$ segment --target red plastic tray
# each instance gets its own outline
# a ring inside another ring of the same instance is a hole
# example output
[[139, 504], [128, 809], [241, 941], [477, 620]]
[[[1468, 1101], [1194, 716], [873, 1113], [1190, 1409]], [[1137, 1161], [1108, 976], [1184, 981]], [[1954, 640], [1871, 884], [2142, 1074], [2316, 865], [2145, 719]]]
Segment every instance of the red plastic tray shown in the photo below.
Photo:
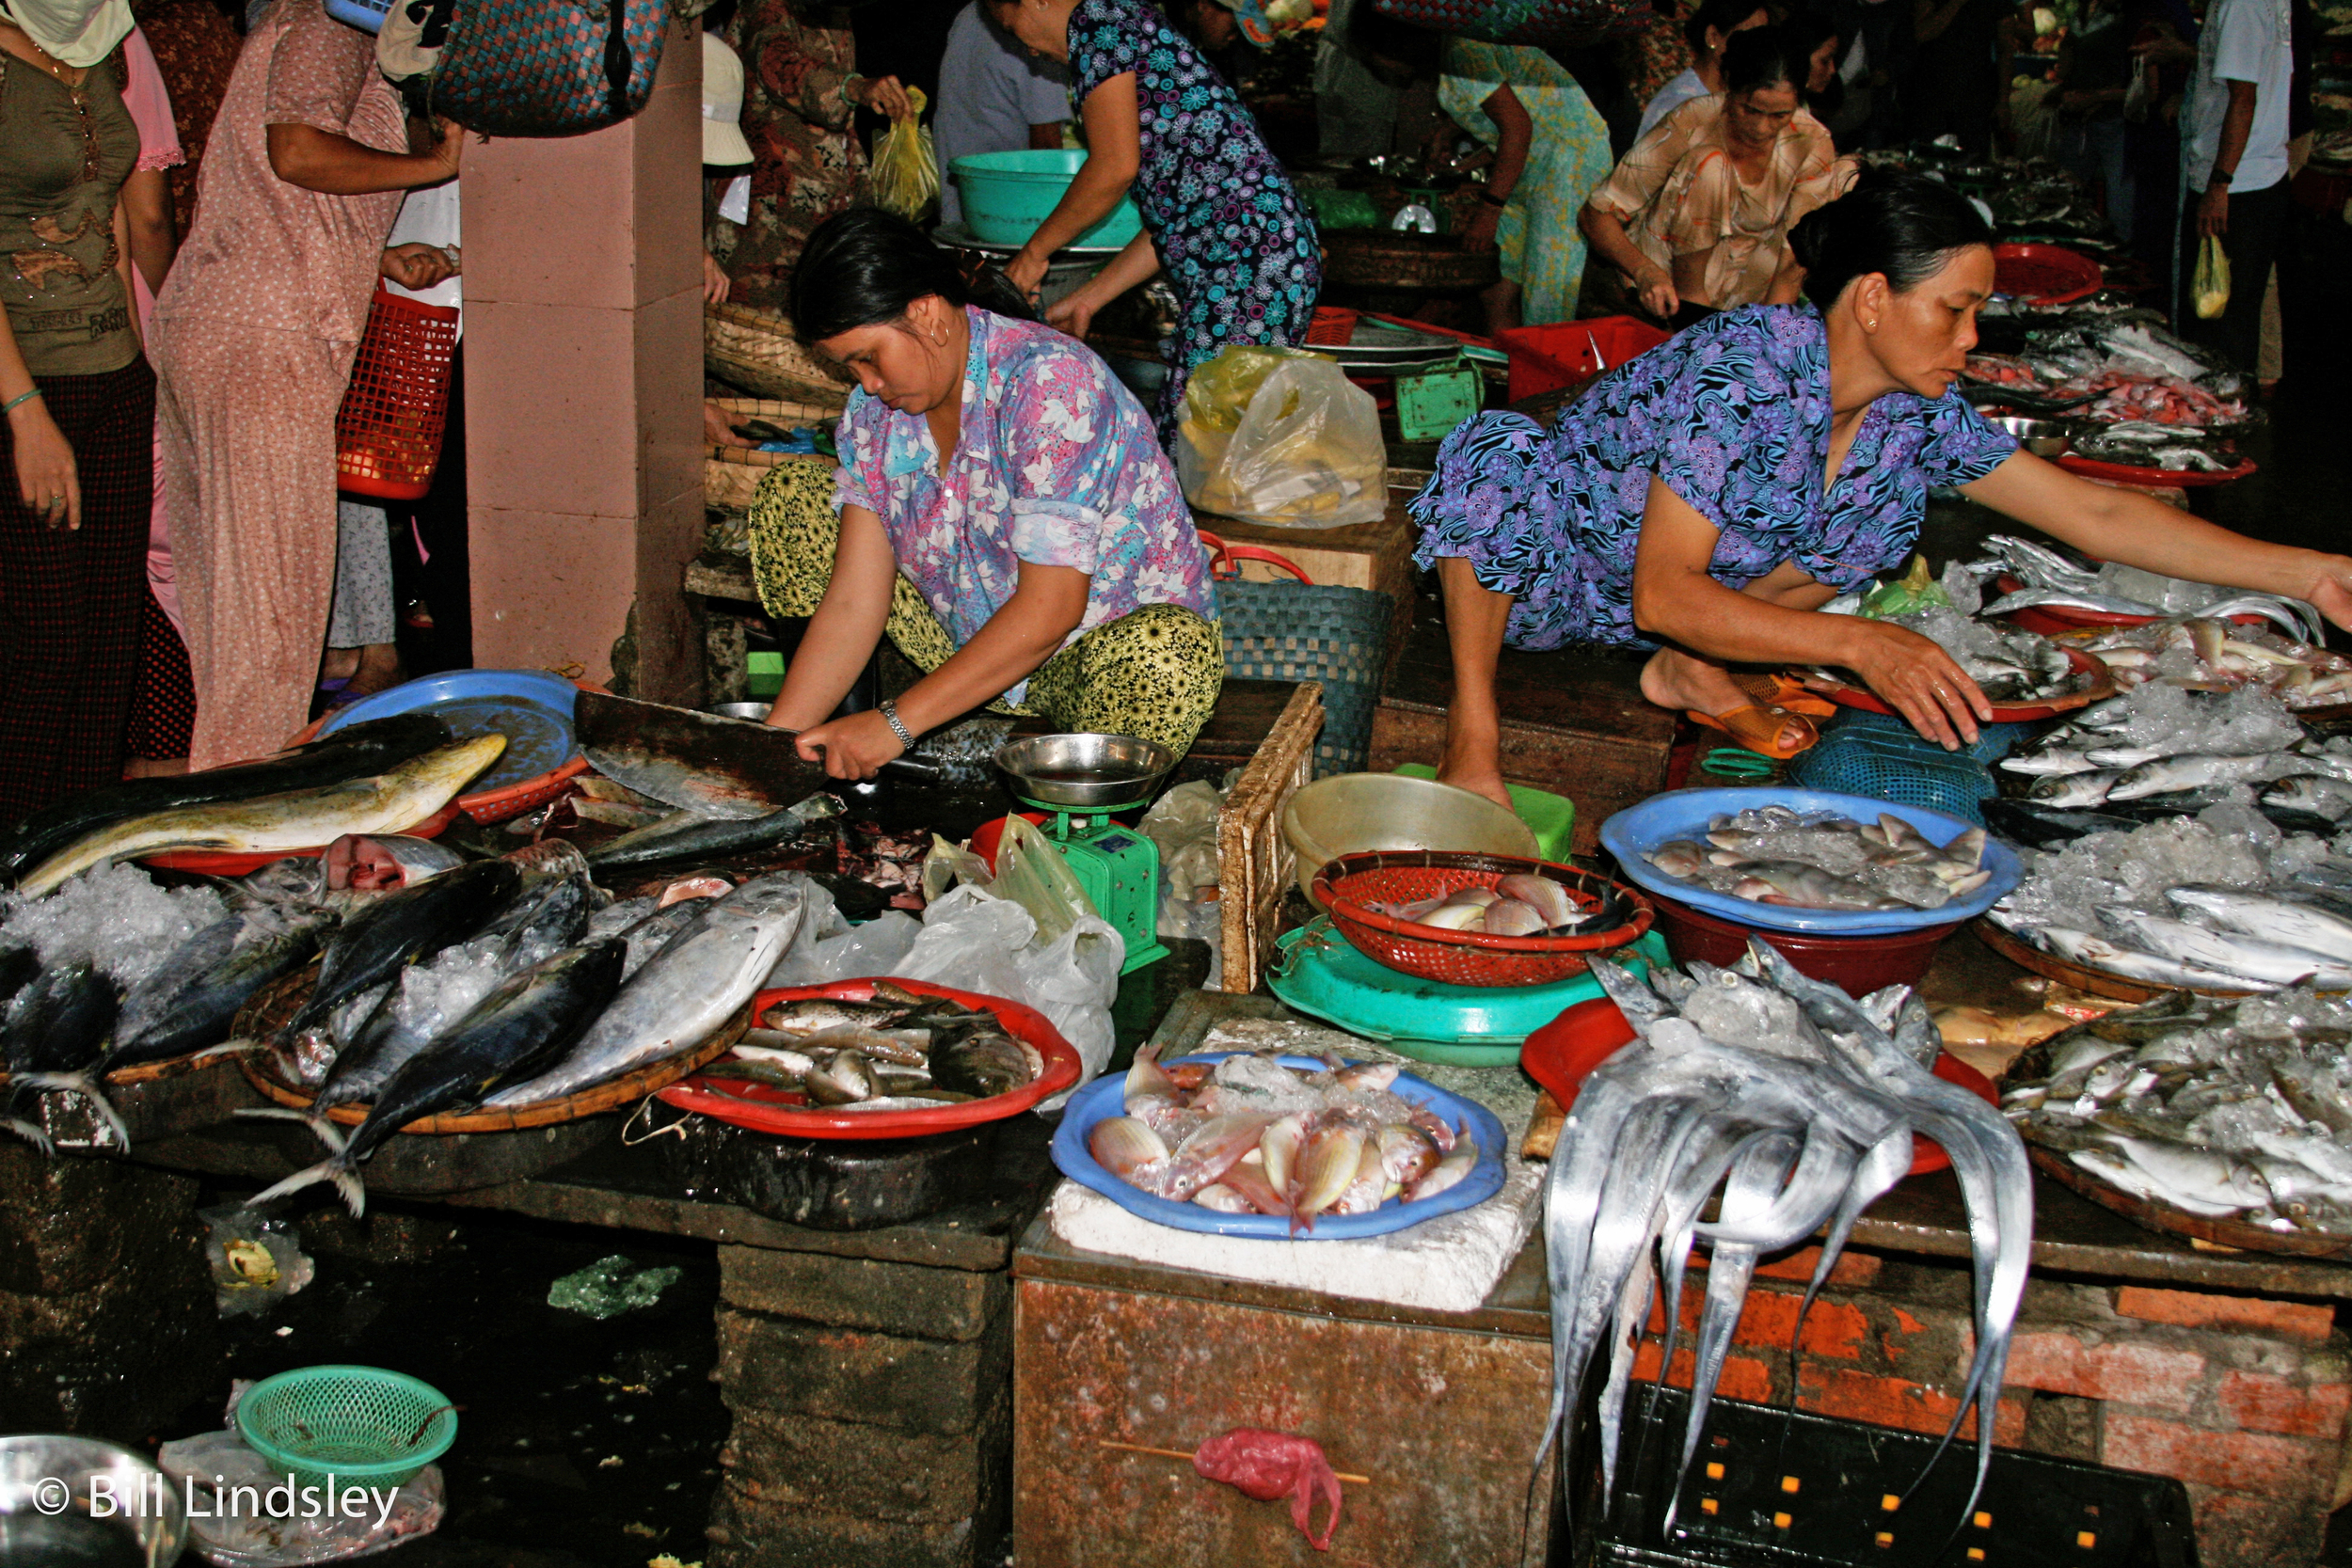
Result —
[[[1564, 1110], [1571, 1107], [1586, 1076], [1636, 1036], [1614, 1002], [1603, 996], [1580, 1003], [1564, 1011], [1560, 1018], [1531, 1035], [1521, 1048], [1521, 1066], [1528, 1074], [1552, 1094]], [[1992, 1104], [1999, 1104], [1995, 1085], [1974, 1068], [1947, 1053], [1939, 1054], [1932, 1070], [1937, 1078], [1960, 1085]], [[1950, 1156], [1932, 1140], [1915, 1136], [1911, 1176], [1948, 1169]]]
[[[2038, 704], [1992, 704], [1992, 723], [2017, 722], [2043, 719], [2088, 705], [2116, 694], [2117, 688], [2107, 667], [2094, 656], [2072, 647], [2063, 650], [2077, 671], [2090, 671], [2096, 677], [2093, 685], [2086, 690]], [[1883, 715], [1894, 716], [1898, 711], [1869, 691], [1835, 682], [1807, 678], [1805, 686], [1839, 705]]]
[[2257, 472], [2258, 467], [2251, 459], [2243, 459], [2225, 471], [2178, 470], [2102, 462], [2068, 452], [2054, 460], [2059, 467], [2084, 477], [2137, 485], [2162, 487], [2199, 488], [2230, 483]]
[[[139, 858], [139, 863], [151, 868], [221, 877], [242, 877], [287, 856], [314, 858], [324, 854], [327, 846], [321, 846], [281, 851], [243, 853], [201, 851], [179, 851]], [[421, 824], [400, 831], [401, 835], [430, 839], [438, 837], [461, 813], [458, 802], [453, 800]]]
[[[708, 1081], [706, 1069], [657, 1092], [668, 1104], [754, 1131], [792, 1136], [841, 1140], [898, 1139], [946, 1132], [1009, 1117], [1076, 1084], [1084, 1067], [1077, 1052], [1043, 1016], [1021, 1004], [927, 982], [892, 979], [891, 983], [919, 994], [933, 995], [993, 1012], [1008, 1032], [1036, 1047], [1044, 1059], [1045, 1071], [1034, 1082], [1008, 1094], [921, 1111], [858, 1113], [811, 1107], [801, 1094], [731, 1079], [723, 1088]], [[870, 1001], [877, 980], [868, 977], [820, 985], [762, 991], [753, 1001], [755, 1025], [778, 1002], [811, 998]]]
[[1994, 246], [1996, 292], [2042, 305], [2063, 305], [2088, 297], [2104, 286], [2104, 271], [2093, 259], [2061, 246], [2043, 244], [2006, 244]]

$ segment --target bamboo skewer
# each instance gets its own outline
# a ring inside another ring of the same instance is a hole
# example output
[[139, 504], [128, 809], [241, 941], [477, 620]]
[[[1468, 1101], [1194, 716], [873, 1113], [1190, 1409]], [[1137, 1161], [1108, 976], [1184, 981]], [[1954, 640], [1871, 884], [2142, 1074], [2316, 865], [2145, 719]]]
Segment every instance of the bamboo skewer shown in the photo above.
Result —
[[[1107, 1449], [1170, 1458], [1191, 1463], [1195, 1457], [1192, 1452], [1098, 1439], [1098, 1447]], [[1372, 1485], [1372, 1480], [1367, 1476], [1334, 1471], [1335, 1478], [1342, 1482], [1362, 1485]]]

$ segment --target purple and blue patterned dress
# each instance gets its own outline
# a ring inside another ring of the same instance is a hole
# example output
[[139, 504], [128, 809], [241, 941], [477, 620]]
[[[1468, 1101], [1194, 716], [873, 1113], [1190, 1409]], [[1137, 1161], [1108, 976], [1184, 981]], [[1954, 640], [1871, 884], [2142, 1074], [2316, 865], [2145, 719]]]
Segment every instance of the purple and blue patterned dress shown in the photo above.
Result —
[[1520, 414], [1490, 413], [1460, 425], [1440, 447], [1433, 478], [1409, 506], [1422, 531], [1415, 559], [1426, 569], [1440, 556], [1470, 559], [1483, 586], [1516, 595], [1504, 635], [1511, 646], [1544, 651], [1575, 641], [1650, 647], [1631, 620], [1631, 580], [1648, 486], [1654, 474], [1721, 531], [1708, 575], [1738, 591], [1788, 562], [1840, 592], [1900, 562], [1915, 545], [1930, 488], [1962, 485], [1989, 475], [2017, 445], [1954, 394], [1934, 401], [1891, 392], [1871, 404], [1834, 484], [1823, 489], [1832, 413], [1825, 326], [1811, 306], [1745, 307], [1712, 316], [1599, 378], [1565, 409], [1549, 433]]
[[1073, 101], [1081, 104], [1104, 81], [1132, 72], [1136, 79], [1140, 128], [1140, 163], [1131, 194], [1183, 309], [1177, 334], [1160, 346], [1172, 370], [1153, 413], [1162, 445], [1171, 444], [1189, 372], [1231, 343], [1292, 346], [1304, 340], [1321, 283], [1320, 249], [1314, 231], [1284, 170], [1266, 147], [1251, 116], [1225, 82], [1152, 6], [1137, 0], [1079, 0], [1067, 32]]

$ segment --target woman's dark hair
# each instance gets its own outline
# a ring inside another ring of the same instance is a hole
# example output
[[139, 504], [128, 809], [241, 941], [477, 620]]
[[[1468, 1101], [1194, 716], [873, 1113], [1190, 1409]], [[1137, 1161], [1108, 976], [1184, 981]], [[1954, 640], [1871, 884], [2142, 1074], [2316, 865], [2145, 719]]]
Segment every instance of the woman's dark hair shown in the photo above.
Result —
[[1033, 320], [1035, 314], [993, 264], [968, 276], [954, 252], [936, 245], [913, 222], [877, 208], [859, 207], [829, 218], [811, 234], [792, 277], [790, 309], [796, 330], [812, 343], [858, 327], [898, 322], [914, 301], [935, 293], [959, 308], [972, 303], [997, 314]]
[[1802, 93], [1809, 73], [1809, 55], [1818, 40], [1810, 43], [1801, 40], [1797, 30], [1784, 25], [1770, 25], [1736, 33], [1725, 47], [1721, 65], [1726, 95], [1742, 94], [1785, 86]]
[[1991, 226], [1969, 199], [1941, 182], [1907, 173], [1868, 169], [1848, 194], [1803, 216], [1788, 235], [1794, 259], [1806, 269], [1803, 292], [1817, 307], [1827, 309], [1854, 278], [1875, 273], [1883, 275], [1896, 292], [1908, 292], [1937, 273], [1955, 252], [1976, 245], [1991, 246], [1995, 240]]
[[[1703, 0], [1683, 25], [1684, 37], [1693, 52], [1706, 48], [1706, 33], [1711, 29], [1728, 39], [1734, 36], [1733, 28], [1763, 8], [1762, 0]], [[1354, 26], [1354, 19], [1351, 13], [1350, 26]]]

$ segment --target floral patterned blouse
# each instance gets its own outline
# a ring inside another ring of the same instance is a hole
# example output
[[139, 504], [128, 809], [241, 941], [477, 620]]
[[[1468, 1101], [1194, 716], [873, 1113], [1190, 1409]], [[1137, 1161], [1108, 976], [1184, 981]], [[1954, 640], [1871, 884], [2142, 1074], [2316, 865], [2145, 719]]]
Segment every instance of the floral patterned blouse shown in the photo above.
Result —
[[1832, 413], [1825, 326], [1810, 305], [1745, 308], [1714, 315], [1593, 382], [1548, 433], [1525, 416], [1492, 413], [1463, 424], [1441, 446], [1434, 476], [1410, 506], [1423, 529], [1416, 559], [1426, 568], [1438, 557], [1469, 558], [1485, 587], [1517, 595], [1505, 634], [1513, 646], [1545, 650], [1576, 641], [1647, 646], [1631, 621], [1630, 583], [1649, 483], [1654, 474], [1721, 531], [1708, 575], [1736, 591], [1790, 562], [1817, 581], [1844, 591], [1898, 563], [1915, 547], [1931, 487], [1963, 485], [1991, 474], [2017, 444], [1954, 394], [1931, 402], [1907, 392], [1886, 393], [1868, 407], [1835, 483], [1823, 488]]
[[[962, 394], [960, 439], [944, 476], [927, 420], [852, 390], [836, 436], [840, 456], [835, 502], [872, 510], [884, 524], [898, 564], [961, 647], [1013, 596], [1020, 561], [1078, 569], [1090, 577], [1086, 614], [1062, 645], [1144, 605], [1169, 602], [1214, 620], [1217, 612], [1206, 556], [1173, 470], [1142, 407], [1093, 352], [1051, 328], [966, 308], [970, 344]], [[1026, 682], [1006, 694], [1021, 702]]]

